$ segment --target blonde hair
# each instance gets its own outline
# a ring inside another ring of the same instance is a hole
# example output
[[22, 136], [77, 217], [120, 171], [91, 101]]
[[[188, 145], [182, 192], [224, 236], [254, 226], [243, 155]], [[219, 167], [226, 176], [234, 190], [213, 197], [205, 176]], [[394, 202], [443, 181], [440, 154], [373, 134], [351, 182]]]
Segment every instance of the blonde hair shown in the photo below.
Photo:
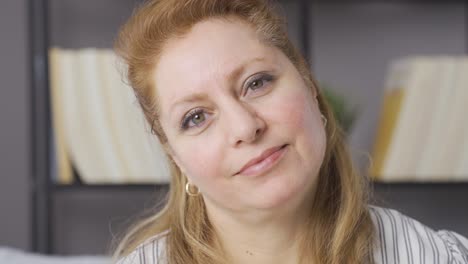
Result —
[[[354, 169], [346, 144], [344, 132], [336, 122], [331, 109], [320, 92], [305, 60], [288, 39], [284, 19], [275, 12], [271, 3], [259, 0], [161, 0], [147, 2], [137, 9], [121, 30], [115, 46], [116, 50], [127, 66], [127, 78], [137, 97], [147, 120], [163, 146], [167, 147], [168, 142], [158, 118], [159, 114], [157, 101], [156, 88], [150, 77], [168, 40], [187, 34], [196, 23], [212, 18], [226, 19], [233, 18], [252, 26], [263, 43], [277, 48], [287, 56], [297, 69], [310, 89], [316, 89], [321, 112], [328, 120], [326, 127], [327, 141], [326, 151], [318, 178], [316, 196], [310, 207], [311, 220], [310, 227], [304, 236], [302, 246], [301, 259], [308, 263], [367, 263], [371, 261], [374, 231], [368, 208], [368, 180]], [[171, 182], [167, 203], [161, 211], [134, 224], [124, 236], [114, 251], [114, 259], [128, 254], [149, 237], [166, 232], [166, 255], [169, 263], [221, 263], [225, 260], [222, 252], [217, 249], [217, 238], [207, 216], [203, 200], [200, 196], [190, 197], [183, 191], [187, 180], [170, 156]]]

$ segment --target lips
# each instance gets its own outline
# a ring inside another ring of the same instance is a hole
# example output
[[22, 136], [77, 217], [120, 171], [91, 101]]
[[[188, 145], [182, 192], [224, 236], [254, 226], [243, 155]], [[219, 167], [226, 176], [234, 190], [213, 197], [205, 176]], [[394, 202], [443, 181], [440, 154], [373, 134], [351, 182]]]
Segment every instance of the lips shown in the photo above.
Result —
[[260, 163], [282, 149], [288, 145], [286, 144], [283, 145], [274, 147], [268, 149], [263, 152], [258, 156], [257, 157], [252, 159], [243, 166], [241, 170], [235, 175], [240, 174], [246, 171], [250, 168]]

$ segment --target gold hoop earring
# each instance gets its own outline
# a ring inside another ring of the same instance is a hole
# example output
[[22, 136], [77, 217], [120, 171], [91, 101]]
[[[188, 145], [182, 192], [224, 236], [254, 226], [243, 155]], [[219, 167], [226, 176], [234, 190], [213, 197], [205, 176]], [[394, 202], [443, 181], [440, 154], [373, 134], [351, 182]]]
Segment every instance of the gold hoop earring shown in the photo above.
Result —
[[[198, 196], [200, 193], [199, 189], [195, 185], [191, 185], [188, 181], [185, 186], [185, 192], [190, 196]], [[196, 192], [193, 192], [193, 189], [196, 189]]]
[[325, 127], [327, 123], [327, 118], [322, 114], [321, 113], [321, 117], [323, 121], [324, 125]]

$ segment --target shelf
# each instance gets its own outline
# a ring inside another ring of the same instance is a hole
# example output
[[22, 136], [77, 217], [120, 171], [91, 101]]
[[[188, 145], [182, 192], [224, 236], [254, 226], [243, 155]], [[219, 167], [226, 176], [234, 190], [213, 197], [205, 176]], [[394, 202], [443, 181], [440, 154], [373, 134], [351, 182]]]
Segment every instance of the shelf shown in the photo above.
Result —
[[371, 3], [380, 4], [393, 4], [397, 3], [408, 4], [423, 4], [421, 3], [428, 4], [426, 3], [435, 4], [459, 3], [464, 3], [464, 0], [443, 0], [445, 1], [439, 0], [315, 0], [315, 3], [322, 4], [367, 4]]
[[[135, 191], [148, 192], [167, 192], [169, 189], [169, 184], [84, 184], [80, 183], [66, 184], [56, 184], [52, 183], [49, 190], [53, 192], [68, 193], [85, 192], [108, 191], [113, 194], [122, 192], [122, 193]], [[466, 190], [468, 193], [468, 182], [381, 182], [371, 181], [370, 184], [371, 189], [383, 191], [388, 190], [396, 191], [401, 190], [432, 190], [445, 189], [454, 191], [461, 190]]]
[[[65, 184], [55, 184], [51, 184], [51, 189], [58, 191], [77, 190], [142, 190], [149, 190], [168, 189], [170, 184], [85, 184], [81, 183]], [[415, 187], [419, 188], [432, 187], [430, 186], [446, 188], [445, 187], [451, 188], [453, 187], [460, 188], [468, 188], [468, 181], [458, 182], [452, 181], [454, 182], [386, 182], [372, 181], [369, 183], [373, 186], [382, 187], [390, 186], [391, 187]]]
[[91, 184], [74, 184], [51, 184], [51, 190], [56, 191], [70, 191], [93, 190], [130, 190], [128, 191], [135, 190], [143, 190], [148, 191], [155, 190], [168, 189], [170, 184]]
[[468, 181], [462, 181], [458, 182], [454, 181], [446, 182], [448, 181], [442, 182], [386, 182], [372, 181], [371, 184], [375, 186], [391, 186], [412, 187], [428, 187], [432, 186], [443, 187], [457, 187], [468, 188]]

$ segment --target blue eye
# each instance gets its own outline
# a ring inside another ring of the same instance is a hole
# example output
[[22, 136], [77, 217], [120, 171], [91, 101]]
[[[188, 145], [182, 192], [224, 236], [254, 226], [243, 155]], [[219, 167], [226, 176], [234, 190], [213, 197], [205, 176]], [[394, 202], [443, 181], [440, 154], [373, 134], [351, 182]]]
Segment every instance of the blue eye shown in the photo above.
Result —
[[246, 87], [245, 90], [245, 94], [247, 93], [249, 89], [254, 91], [262, 89], [267, 83], [273, 81], [274, 79], [272, 75], [264, 73], [260, 73], [260, 74], [255, 75], [247, 81]]
[[[205, 119], [205, 115], [203, 110], [201, 109], [195, 109], [191, 111], [183, 118], [182, 122], [181, 127], [182, 130], [186, 130], [190, 128], [195, 126], [199, 126]], [[195, 125], [189, 125], [189, 123], [193, 123]]]

